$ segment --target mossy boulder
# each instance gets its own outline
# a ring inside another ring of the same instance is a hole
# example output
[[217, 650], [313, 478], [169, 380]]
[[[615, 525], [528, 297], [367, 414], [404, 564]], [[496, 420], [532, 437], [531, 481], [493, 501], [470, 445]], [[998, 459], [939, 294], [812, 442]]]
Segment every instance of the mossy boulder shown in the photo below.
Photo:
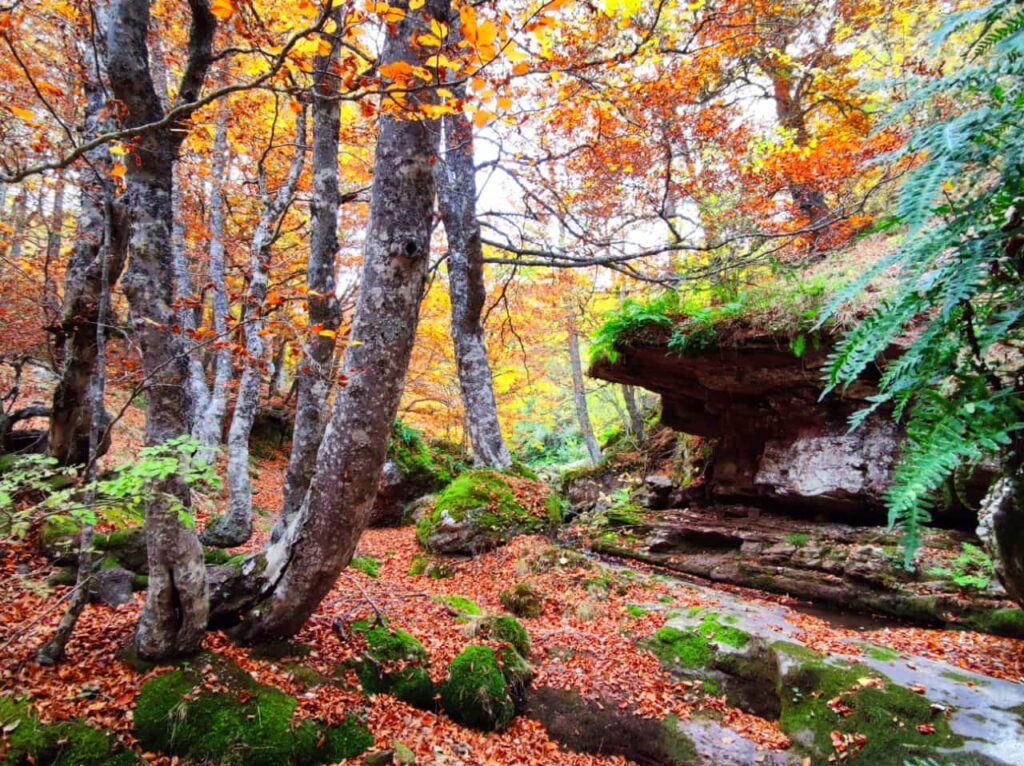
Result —
[[924, 696], [894, 683], [887, 677], [860, 663], [832, 662], [802, 646], [778, 642], [771, 646], [779, 655], [781, 668], [778, 689], [781, 706], [780, 728], [804, 749], [824, 759], [834, 754], [836, 741], [843, 743], [849, 760], [874, 766], [900, 766], [913, 756], [932, 756], [944, 748], [957, 748], [964, 741], [952, 733], [940, 706], [935, 706]]
[[472, 600], [464, 596], [451, 594], [443, 594], [432, 597], [434, 600], [441, 604], [460, 621], [466, 622], [468, 618], [482, 615], [480, 607]]
[[[150, 679], [143, 684], [137, 696], [133, 732], [144, 749], [179, 757], [189, 762], [209, 762], [230, 766], [274, 766], [330, 763], [359, 754], [373, 744], [373, 736], [354, 715], [335, 725], [294, 717], [297, 700], [273, 687], [257, 683], [236, 665], [213, 655], [202, 655], [196, 662]], [[203, 686], [212, 674], [218, 678], [218, 691], [211, 691]]]
[[27, 702], [0, 695], [0, 728], [4, 733], [4, 746], [0, 761], [3, 766], [18, 766], [31, 763], [55, 766], [127, 766], [141, 762], [136, 753], [121, 746], [111, 732], [96, 729], [79, 720], [60, 721], [50, 724], [42, 724], [31, 710]]
[[541, 595], [530, 582], [524, 581], [515, 584], [511, 588], [502, 590], [499, 594], [499, 598], [503, 607], [516, 616], [528, 618], [534, 618], [541, 615], [543, 607]]
[[449, 443], [427, 440], [417, 430], [398, 420], [394, 424], [388, 446], [387, 455], [371, 517], [371, 526], [387, 526], [405, 523], [407, 516], [404, 509], [419, 498], [437, 492], [452, 481], [467, 465], [460, 457], [458, 447]]
[[[97, 533], [94, 538], [94, 549], [97, 554], [97, 559], [106, 561], [108, 567], [118, 566], [135, 573], [147, 573], [148, 567], [145, 533], [143, 527], [130, 527], [106, 533]], [[55, 563], [65, 565], [77, 564], [81, 525], [76, 521], [66, 517], [55, 516], [48, 519], [39, 530], [38, 543], [40, 552]]]
[[501, 545], [517, 534], [540, 532], [561, 520], [561, 503], [542, 483], [491, 470], [480, 469], [465, 472], [452, 482], [438, 495], [432, 510], [421, 517], [416, 528], [417, 541], [425, 548], [436, 553], [473, 554]]
[[510, 615], [500, 615], [485, 619], [480, 627], [480, 635], [508, 644], [522, 657], [529, 657], [531, 649], [531, 644], [528, 632], [516, 618]]
[[358, 625], [353, 627], [365, 638], [367, 647], [356, 661], [355, 668], [363, 689], [369, 694], [386, 693], [420, 709], [432, 709], [434, 705], [434, 686], [429, 674], [429, 656], [424, 646], [415, 636], [401, 629], [391, 629], [382, 625], [364, 628]]
[[499, 651], [487, 646], [472, 645], [467, 647], [450, 662], [448, 677], [440, 689], [442, 706], [447, 714], [458, 722], [483, 730], [503, 730], [513, 718], [531, 672], [528, 664], [511, 646]]

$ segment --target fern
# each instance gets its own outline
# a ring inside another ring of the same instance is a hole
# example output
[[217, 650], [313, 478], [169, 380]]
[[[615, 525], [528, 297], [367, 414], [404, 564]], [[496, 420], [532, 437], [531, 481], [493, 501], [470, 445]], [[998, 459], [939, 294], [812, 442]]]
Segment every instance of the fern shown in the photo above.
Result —
[[823, 323], [885, 270], [897, 267], [897, 286], [888, 300], [843, 336], [827, 362], [826, 391], [851, 385], [885, 350], [889, 355], [876, 395], [849, 422], [854, 429], [882, 406], [892, 406], [894, 417], [904, 419], [906, 435], [887, 496], [891, 525], [903, 532], [908, 567], [920, 542], [920, 527], [929, 521], [932, 504], [949, 476], [966, 466], [1022, 448], [1014, 440], [1021, 429], [1024, 370], [1017, 349], [1024, 339], [1024, 254], [1014, 250], [1008, 237], [1021, 234], [1021, 226], [1007, 232], [1005, 224], [1024, 203], [1024, 130], [1020, 116], [1024, 103], [1024, 11], [1012, 0], [999, 0], [946, 18], [935, 35], [939, 46], [954, 36], [971, 38], [961, 67], [943, 76], [922, 77], [893, 119], [907, 122], [920, 121], [920, 115], [941, 115], [918, 124], [906, 146], [887, 155], [886, 162], [915, 160], [900, 192], [896, 214], [909, 233], [896, 250], [832, 297], [818, 321]]

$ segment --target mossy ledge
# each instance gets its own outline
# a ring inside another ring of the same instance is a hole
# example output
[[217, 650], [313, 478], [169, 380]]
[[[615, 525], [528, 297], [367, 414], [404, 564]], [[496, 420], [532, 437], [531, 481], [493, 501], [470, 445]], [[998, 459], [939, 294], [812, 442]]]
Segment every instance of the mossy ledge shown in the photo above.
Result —
[[[356, 716], [351, 715], [339, 724], [329, 725], [316, 721], [293, 718], [297, 700], [273, 687], [257, 683], [237, 665], [215, 655], [205, 654], [180, 668], [150, 679], [143, 684], [136, 699], [133, 732], [144, 749], [182, 758], [187, 763], [213, 762], [226, 766], [302, 766], [331, 763], [357, 755], [373, 744], [373, 736]], [[223, 691], [207, 691], [201, 684], [212, 672], [218, 679]]]

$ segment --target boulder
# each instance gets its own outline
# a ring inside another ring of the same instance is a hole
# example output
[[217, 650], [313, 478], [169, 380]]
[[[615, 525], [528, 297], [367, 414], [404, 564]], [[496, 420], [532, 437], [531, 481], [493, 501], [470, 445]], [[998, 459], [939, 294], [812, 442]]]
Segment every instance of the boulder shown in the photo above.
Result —
[[431, 511], [421, 516], [416, 529], [417, 541], [430, 552], [449, 554], [475, 554], [503, 544], [517, 534], [538, 532], [561, 520], [561, 503], [542, 482], [489, 470], [473, 470], [462, 474], [439, 494]]
[[94, 576], [93, 590], [96, 598], [100, 602], [113, 607], [132, 601], [133, 586], [136, 575], [132, 572], [119, 566], [115, 566], [107, 568], [101, 568]]

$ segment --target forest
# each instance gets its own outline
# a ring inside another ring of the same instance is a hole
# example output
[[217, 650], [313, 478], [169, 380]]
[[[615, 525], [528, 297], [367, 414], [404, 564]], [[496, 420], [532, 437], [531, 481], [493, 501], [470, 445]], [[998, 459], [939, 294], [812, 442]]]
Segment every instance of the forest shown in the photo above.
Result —
[[1009, 0], [0, 0], [0, 765], [563, 766], [1021, 766], [1024, 750], [1024, 3]]

